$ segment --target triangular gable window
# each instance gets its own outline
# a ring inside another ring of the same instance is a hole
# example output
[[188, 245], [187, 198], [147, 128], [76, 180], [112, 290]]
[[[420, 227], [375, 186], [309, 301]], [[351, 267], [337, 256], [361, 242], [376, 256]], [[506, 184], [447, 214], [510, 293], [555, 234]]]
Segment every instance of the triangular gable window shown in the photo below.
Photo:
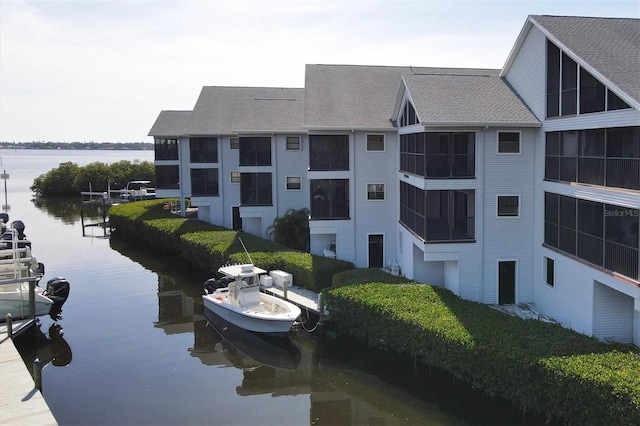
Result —
[[552, 42], [547, 39], [547, 117], [566, 116], [632, 108], [615, 94], [589, 72], [578, 64]]
[[402, 114], [400, 120], [400, 126], [403, 127], [416, 124], [418, 123], [417, 116], [414, 108], [411, 103], [407, 101], [404, 106]]

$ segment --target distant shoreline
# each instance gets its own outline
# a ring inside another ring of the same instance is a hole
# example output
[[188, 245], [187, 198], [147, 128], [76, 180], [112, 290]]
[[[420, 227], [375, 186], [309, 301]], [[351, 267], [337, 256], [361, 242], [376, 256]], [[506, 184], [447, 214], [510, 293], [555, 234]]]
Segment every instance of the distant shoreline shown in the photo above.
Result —
[[37, 149], [60, 150], [154, 150], [154, 143], [138, 142], [126, 142], [122, 143], [104, 142], [31, 142], [2, 142], [0, 145], [0, 149]]

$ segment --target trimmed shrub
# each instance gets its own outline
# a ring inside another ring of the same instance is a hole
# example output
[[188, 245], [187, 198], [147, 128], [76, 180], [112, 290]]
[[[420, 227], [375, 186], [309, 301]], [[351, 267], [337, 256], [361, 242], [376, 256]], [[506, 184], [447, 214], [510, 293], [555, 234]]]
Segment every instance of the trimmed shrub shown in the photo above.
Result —
[[240, 231], [234, 231], [202, 221], [176, 216], [164, 208], [168, 200], [157, 199], [127, 203], [111, 207], [109, 211], [109, 219], [117, 234], [126, 235], [128, 238], [143, 242], [153, 250], [177, 255], [200, 268], [214, 272], [225, 263], [250, 263], [239, 239], [244, 242], [252, 262], [256, 265], [267, 270], [281, 269], [293, 274], [295, 285], [318, 292], [331, 285], [331, 278], [335, 273], [353, 269], [353, 263], [316, 256], [294, 250], [268, 240]]
[[564, 418], [577, 423], [640, 424], [640, 353], [629, 346], [605, 343], [554, 324], [533, 320], [526, 320], [497, 311], [486, 305], [464, 300], [445, 289], [412, 282], [371, 270], [354, 270], [334, 275], [334, 287], [323, 292], [331, 318], [340, 333], [368, 343], [371, 347], [411, 354], [424, 365], [440, 367], [490, 394], [506, 397], [525, 408]]

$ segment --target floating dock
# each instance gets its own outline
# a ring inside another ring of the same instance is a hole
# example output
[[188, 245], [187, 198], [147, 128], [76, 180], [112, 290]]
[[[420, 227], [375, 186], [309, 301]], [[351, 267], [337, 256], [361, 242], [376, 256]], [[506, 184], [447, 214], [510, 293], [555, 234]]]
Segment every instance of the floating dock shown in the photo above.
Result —
[[[54, 425], [58, 424], [50, 409], [39, 390], [35, 386], [34, 381], [12, 340], [8, 335], [6, 323], [1, 323], [0, 328], [0, 425], [4, 426], [43, 425]], [[14, 334], [31, 326], [33, 320], [13, 321]]]

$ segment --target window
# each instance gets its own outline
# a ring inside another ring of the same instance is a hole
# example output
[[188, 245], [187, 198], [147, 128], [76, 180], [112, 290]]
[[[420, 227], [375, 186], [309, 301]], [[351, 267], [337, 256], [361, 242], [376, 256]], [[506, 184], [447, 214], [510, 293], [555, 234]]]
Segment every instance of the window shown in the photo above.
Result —
[[290, 136], [286, 137], [286, 150], [300, 151], [301, 147], [301, 138], [298, 136]]
[[272, 173], [241, 173], [241, 177], [240, 181], [241, 187], [241, 204], [249, 206], [265, 206], [272, 205]]
[[592, 264], [623, 275], [635, 280], [640, 279], [639, 267], [640, 257], [640, 242], [638, 234], [638, 228], [640, 220], [640, 210], [573, 198], [552, 193], [545, 193], [545, 245]]
[[604, 111], [605, 109], [605, 86], [587, 71], [583, 68], [580, 68], [580, 114]]
[[232, 171], [231, 174], [230, 182], [233, 183], [240, 183], [240, 172], [236, 171]]
[[367, 200], [385, 200], [385, 183], [368, 183], [367, 186]]
[[309, 165], [310, 170], [318, 171], [349, 170], [349, 135], [309, 135], [310, 154]]
[[302, 188], [302, 178], [298, 176], [287, 176], [286, 179], [286, 189], [289, 190], [301, 190]]
[[498, 132], [498, 153], [503, 154], [520, 154], [520, 132]]
[[349, 179], [319, 179], [310, 181], [312, 191], [311, 196], [311, 219], [349, 219]]
[[170, 165], [168, 166], [155, 166], [156, 180], [156, 189], [180, 189], [179, 178], [179, 165]]
[[189, 138], [190, 158], [191, 163], [218, 163], [217, 142], [217, 138], [213, 137], [213, 138]]
[[219, 196], [218, 179], [218, 168], [213, 168], [211, 169], [191, 169], [190, 176], [191, 174], [191, 188], [192, 196]]
[[385, 136], [382, 134], [368, 134], [367, 137], [367, 142], [366, 151], [385, 151]]
[[640, 190], [640, 127], [622, 127], [620, 128], [595, 129], [546, 133], [545, 172], [545, 179], [566, 182], [574, 182], [611, 187], [635, 190]]
[[555, 264], [554, 259], [546, 257], [544, 257], [545, 265], [544, 263], [545, 270], [546, 282], [549, 286], [554, 287], [555, 285]]
[[609, 111], [623, 109], [628, 109], [632, 107], [625, 102], [618, 96], [610, 90], [607, 90], [607, 110]]
[[554, 117], [579, 114], [583, 114], [631, 108], [628, 104], [621, 99], [590, 73], [579, 65], [550, 41], [547, 39], [547, 62], [546, 66], [547, 88], [547, 117]]
[[513, 196], [499, 195], [497, 197], [497, 217], [519, 217], [519, 196], [517, 195]]
[[578, 80], [577, 72], [578, 68], [577, 63], [564, 53], [562, 53], [561, 76], [561, 115], [565, 116], [568, 115], [575, 115], [577, 112], [577, 96], [578, 92], [577, 87], [577, 78]]
[[231, 137], [230, 140], [229, 145], [230, 149], [238, 149], [240, 148], [239, 139], [238, 137]]
[[405, 134], [400, 136], [400, 167], [402, 171], [429, 178], [471, 178], [475, 176], [475, 132], [456, 132], [430, 133]]
[[240, 137], [239, 140], [240, 146], [239, 150], [240, 162], [240, 166], [271, 166], [271, 137]]
[[412, 104], [407, 101], [404, 106], [400, 120], [400, 126], [403, 127], [413, 125], [418, 123], [418, 120], [416, 112]]
[[440, 243], [454, 241], [472, 241], [475, 237], [475, 219], [473, 213], [475, 192], [471, 190], [439, 190], [425, 191], [404, 182], [400, 182], [400, 222], [425, 242], [435, 242]]
[[178, 140], [176, 139], [154, 138], [154, 148], [155, 160], [178, 160]]

